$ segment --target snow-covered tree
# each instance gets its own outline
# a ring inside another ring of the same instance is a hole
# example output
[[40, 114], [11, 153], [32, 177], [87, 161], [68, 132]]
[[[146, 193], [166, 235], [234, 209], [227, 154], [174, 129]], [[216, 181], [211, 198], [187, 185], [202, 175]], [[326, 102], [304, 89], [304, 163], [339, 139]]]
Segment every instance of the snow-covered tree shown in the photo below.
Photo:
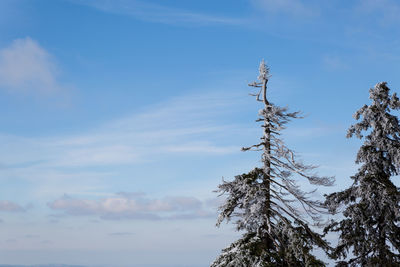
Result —
[[325, 249], [328, 248], [328, 244], [322, 239], [321, 235], [313, 231], [308, 225], [320, 222], [320, 214], [328, 211], [320, 201], [311, 199], [312, 192], [303, 192], [296, 183], [296, 178], [304, 179], [315, 185], [330, 185], [334, 182], [332, 177], [320, 177], [313, 173], [314, 166], [305, 165], [297, 160], [294, 152], [288, 148], [280, 137], [280, 133], [291, 119], [299, 118], [299, 112], [290, 113], [284, 108], [275, 105], [267, 100], [267, 85], [269, 77], [269, 69], [263, 60], [260, 65], [258, 81], [248, 85], [261, 89], [256, 95], [258, 101], [263, 102], [263, 107], [259, 112], [258, 122], [262, 122], [263, 135], [259, 144], [241, 149], [245, 151], [249, 150], [262, 151], [261, 158], [262, 166], [255, 168], [249, 172], [241, 175], [237, 175], [232, 182], [223, 181], [217, 191], [226, 196], [226, 200], [221, 207], [217, 225], [224, 221], [234, 221], [238, 231], [244, 231], [243, 236], [224, 250], [210, 266], [215, 267], [239, 267], [294, 266], [324, 266], [323, 262], [317, 259], [311, 252], [315, 245]]
[[[359, 121], [348, 129], [347, 138], [354, 136], [364, 140], [364, 144], [360, 147], [356, 159], [356, 164], [362, 164], [357, 173], [351, 177], [353, 184], [346, 190], [327, 195], [326, 203], [333, 211], [337, 211], [340, 207], [344, 208], [342, 221], [331, 223], [325, 230], [338, 232], [340, 236], [338, 244], [334, 250], [333, 257], [340, 260], [337, 266], [400, 266], [400, 190], [391, 182], [391, 177], [399, 174], [400, 168], [400, 127], [398, 118], [389, 112], [400, 109], [400, 102], [396, 94], [390, 95], [386, 82], [377, 83], [370, 91], [371, 106], [365, 105], [354, 114], [354, 118]], [[348, 252], [351, 251], [350, 258], [346, 260]]]

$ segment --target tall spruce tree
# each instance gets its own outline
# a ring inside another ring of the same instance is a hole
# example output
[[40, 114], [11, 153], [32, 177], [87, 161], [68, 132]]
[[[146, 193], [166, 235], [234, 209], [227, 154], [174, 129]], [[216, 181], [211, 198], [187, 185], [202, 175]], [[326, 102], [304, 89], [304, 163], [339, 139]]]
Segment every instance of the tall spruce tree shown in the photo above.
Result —
[[262, 122], [263, 135], [260, 143], [241, 149], [245, 151], [250, 150], [262, 151], [261, 158], [263, 166], [255, 168], [247, 173], [238, 175], [230, 182], [224, 180], [217, 191], [226, 195], [226, 200], [220, 208], [220, 214], [216, 225], [220, 225], [222, 221], [234, 221], [238, 231], [244, 231], [243, 236], [224, 250], [210, 266], [215, 267], [248, 267], [255, 266], [259, 267], [274, 266], [324, 266], [323, 262], [317, 259], [311, 252], [315, 245], [327, 249], [328, 245], [321, 236], [310, 228], [308, 224], [320, 222], [320, 214], [327, 211], [321, 201], [310, 199], [310, 194], [314, 192], [303, 192], [296, 183], [295, 178], [303, 178], [315, 185], [332, 185], [333, 177], [320, 177], [311, 172], [316, 167], [303, 164], [297, 160], [293, 151], [288, 148], [280, 137], [280, 133], [290, 119], [299, 118], [299, 112], [288, 113], [287, 108], [278, 107], [267, 100], [267, 85], [269, 77], [269, 69], [262, 60], [259, 70], [258, 82], [253, 82], [250, 86], [260, 88], [259, 94], [254, 94], [264, 107], [259, 111], [257, 122]]
[[[328, 195], [325, 201], [332, 211], [337, 211], [341, 205], [344, 209], [343, 214], [344, 218], [340, 221], [331, 223], [325, 230], [338, 232], [340, 236], [338, 244], [334, 250], [333, 257], [337, 259], [345, 259], [350, 249], [351, 253], [350, 259], [338, 262], [336, 266], [400, 266], [400, 190], [391, 182], [391, 177], [399, 174], [400, 166], [400, 125], [397, 117], [390, 114], [391, 110], [400, 110], [400, 102], [396, 94], [390, 95], [386, 82], [381, 82], [369, 91], [372, 102], [369, 106], [365, 105], [354, 114], [354, 118], [360, 121], [349, 128], [347, 138], [354, 136], [364, 140], [364, 144], [360, 147], [356, 159], [356, 164], [362, 164], [357, 173], [351, 177], [353, 184], [346, 190]], [[365, 138], [362, 133], [366, 134]]]

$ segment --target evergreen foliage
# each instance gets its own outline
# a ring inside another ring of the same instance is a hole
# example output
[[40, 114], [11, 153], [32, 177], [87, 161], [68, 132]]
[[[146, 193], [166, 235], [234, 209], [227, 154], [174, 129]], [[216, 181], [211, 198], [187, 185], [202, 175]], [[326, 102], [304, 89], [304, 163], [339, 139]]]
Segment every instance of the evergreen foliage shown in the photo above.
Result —
[[344, 219], [338, 222], [333, 222], [324, 230], [338, 232], [340, 236], [338, 244], [331, 255], [336, 259], [346, 259], [350, 249], [352, 254], [350, 259], [337, 262], [337, 266], [400, 266], [400, 190], [391, 182], [391, 177], [399, 174], [400, 166], [400, 127], [398, 118], [389, 112], [400, 109], [400, 102], [396, 94], [390, 95], [386, 82], [377, 83], [370, 91], [371, 106], [365, 105], [354, 114], [354, 118], [359, 121], [348, 129], [347, 138], [354, 136], [365, 141], [360, 148], [356, 158], [356, 164], [362, 164], [357, 173], [351, 177], [353, 184], [346, 190], [328, 195], [326, 199], [326, 203], [332, 211], [337, 211], [340, 206], [344, 207], [343, 215]]
[[238, 231], [244, 231], [243, 237], [222, 251], [221, 255], [212, 263], [211, 267], [248, 267], [255, 266], [259, 267], [276, 266], [324, 266], [323, 262], [317, 259], [311, 252], [314, 246], [328, 249], [328, 245], [319, 234], [309, 228], [309, 223], [318, 224], [321, 220], [320, 214], [328, 212], [322, 202], [309, 198], [314, 191], [304, 193], [296, 183], [295, 177], [308, 180], [310, 184], [327, 186], [333, 183], [333, 177], [321, 177], [311, 172], [315, 167], [297, 161], [294, 152], [288, 148], [280, 137], [280, 133], [291, 119], [299, 118], [299, 112], [290, 113], [287, 108], [283, 108], [270, 103], [267, 99], [267, 85], [269, 77], [269, 70], [263, 61], [260, 65], [259, 82], [255, 82], [249, 85], [260, 89], [259, 93], [254, 95], [264, 106], [259, 112], [258, 122], [262, 122], [263, 135], [260, 143], [241, 149], [245, 151], [249, 150], [262, 151], [261, 158], [263, 165], [241, 175], [237, 175], [233, 181], [224, 181], [219, 186], [218, 192], [226, 195], [226, 202], [221, 206], [217, 226], [223, 221], [233, 220]]

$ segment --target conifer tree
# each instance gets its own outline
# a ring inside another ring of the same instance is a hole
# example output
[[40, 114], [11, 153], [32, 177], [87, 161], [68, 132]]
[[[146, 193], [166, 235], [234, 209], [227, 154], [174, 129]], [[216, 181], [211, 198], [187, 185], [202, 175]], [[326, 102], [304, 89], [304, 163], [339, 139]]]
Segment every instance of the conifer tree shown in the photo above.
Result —
[[291, 119], [299, 118], [299, 112], [290, 113], [286, 107], [282, 108], [271, 103], [267, 98], [267, 85], [269, 77], [269, 69], [262, 60], [259, 70], [258, 81], [248, 85], [261, 89], [259, 93], [254, 95], [264, 106], [259, 112], [258, 122], [262, 122], [263, 135], [260, 143], [241, 149], [245, 151], [249, 150], [262, 151], [261, 158], [262, 166], [255, 168], [247, 173], [236, 176], [233, 181], [223, 181], [219, 186], [218, 192], [226, 195], [226, 200], [220, 208], [220, 214], [216, 225], [220, 225], [222, 221], [234, 221], [238, 231], [245, 232], [241, 238], [223, 250], [220, 256], [212, 263], [211, 267], [239, 267], [294, 266], [324, 266], [323, 262], [317, 259], [311, 252], [315, 245], [327, 249], [328, 245], [319, 234], [315, 232], [309, 227], [310, 223], [320, 223], [320, 215], [327, 211], [322, 202], [310, 198], [310, 194], [314, 192], [303, 192], [296, 183], [295, 178], [305, 179], [313, 185], [332, 185], [333, 177], [320, 177], [311, 171], [316, 167], [303, 164], [296, 160], [295, 153], [286, 146], [280, 137], [280, 133]]
[[391, 182], [391, 177], [399, 174], [400, 168], [400, 127], [398, 118], [389, 112], [400, 109], [400, 102], [396, 94], [390, 95], [386, 82], [381, 82], [369, 91], [372, 104], [364, 106], [355, 113], [354, 117], [358, 122], [350, 127], [347, 134], [348, 138], [354, 136], [365, 141], [358, 151], [356, 158], [356, 164], [362, 164], [355, 175], [351, 177], [353, 183], [348, 189], [328, 195], [325, 201], [332, 211], [337, 211], [340, 206], [344, 207], [343, 215], [344, 219], [338, 222], [331, 223], [325, 230], [338, 232], [340, 236], [339, 241], [332, 255], [335, 259], [345, 259], [350, 249], [352, 254], [350, 259], [337, 262], [337, 266], [400, 266], [400, 190]]

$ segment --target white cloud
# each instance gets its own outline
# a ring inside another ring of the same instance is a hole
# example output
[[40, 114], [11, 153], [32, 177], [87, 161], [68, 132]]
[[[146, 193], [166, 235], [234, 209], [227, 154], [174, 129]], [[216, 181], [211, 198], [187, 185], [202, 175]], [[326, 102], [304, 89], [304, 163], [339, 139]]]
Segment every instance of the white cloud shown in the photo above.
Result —
[[0, 50], [0, 88], [12, 91], [23, 92], [48, 93], [58, 91], [60, 91], [63, 87], [57, 79], [58, 70], [56, 65], [53, 60], [52, 56], [42, 47], [35, 41], [28, 37], [27, 38], [14, 40], [11, 45]]
[[0, 201], [0, 211], [13, 212], [24, 212], [25, 210], [25, 208], [13, 202], [2, 200], [4, 201]]
[[150, 1], [141, 1], [135, 0], [129, 1], [117, 0], [113, 1], [103, 0], [92, 1], [84, 0], [70, 0], [74, 3], [90, 6], [99, 10], [106, 12], [127, 15], [132, 16], [140, 20], [160, 23], [188, 25], [216, 25], [214, 24], [229, 25], [242, 24], [243, 20], [221, 16], [211, 15], [192, 12], [182, 9], [169, 7], [149, 2]]
[[205, 218], [216, 215], [209, 210], [205, 210], [203, 206], [203, 202], [194, 197], [174, 196], [159, 198], [148, 198], [142, 193], [138, 194], [132, 193], [120, 192], [111, 197], [96, 199], [83, 199], [75, 198], [65, 195], [63, 197], [48, 203], [49, 207], [54, 210], [63, 211], [65, 214], [78, 216], [91, 215], [98, 216], [103, 219], [113, 220], [128, 219], [141, 219], [150, 220], [173, 219], [188, 219]]

